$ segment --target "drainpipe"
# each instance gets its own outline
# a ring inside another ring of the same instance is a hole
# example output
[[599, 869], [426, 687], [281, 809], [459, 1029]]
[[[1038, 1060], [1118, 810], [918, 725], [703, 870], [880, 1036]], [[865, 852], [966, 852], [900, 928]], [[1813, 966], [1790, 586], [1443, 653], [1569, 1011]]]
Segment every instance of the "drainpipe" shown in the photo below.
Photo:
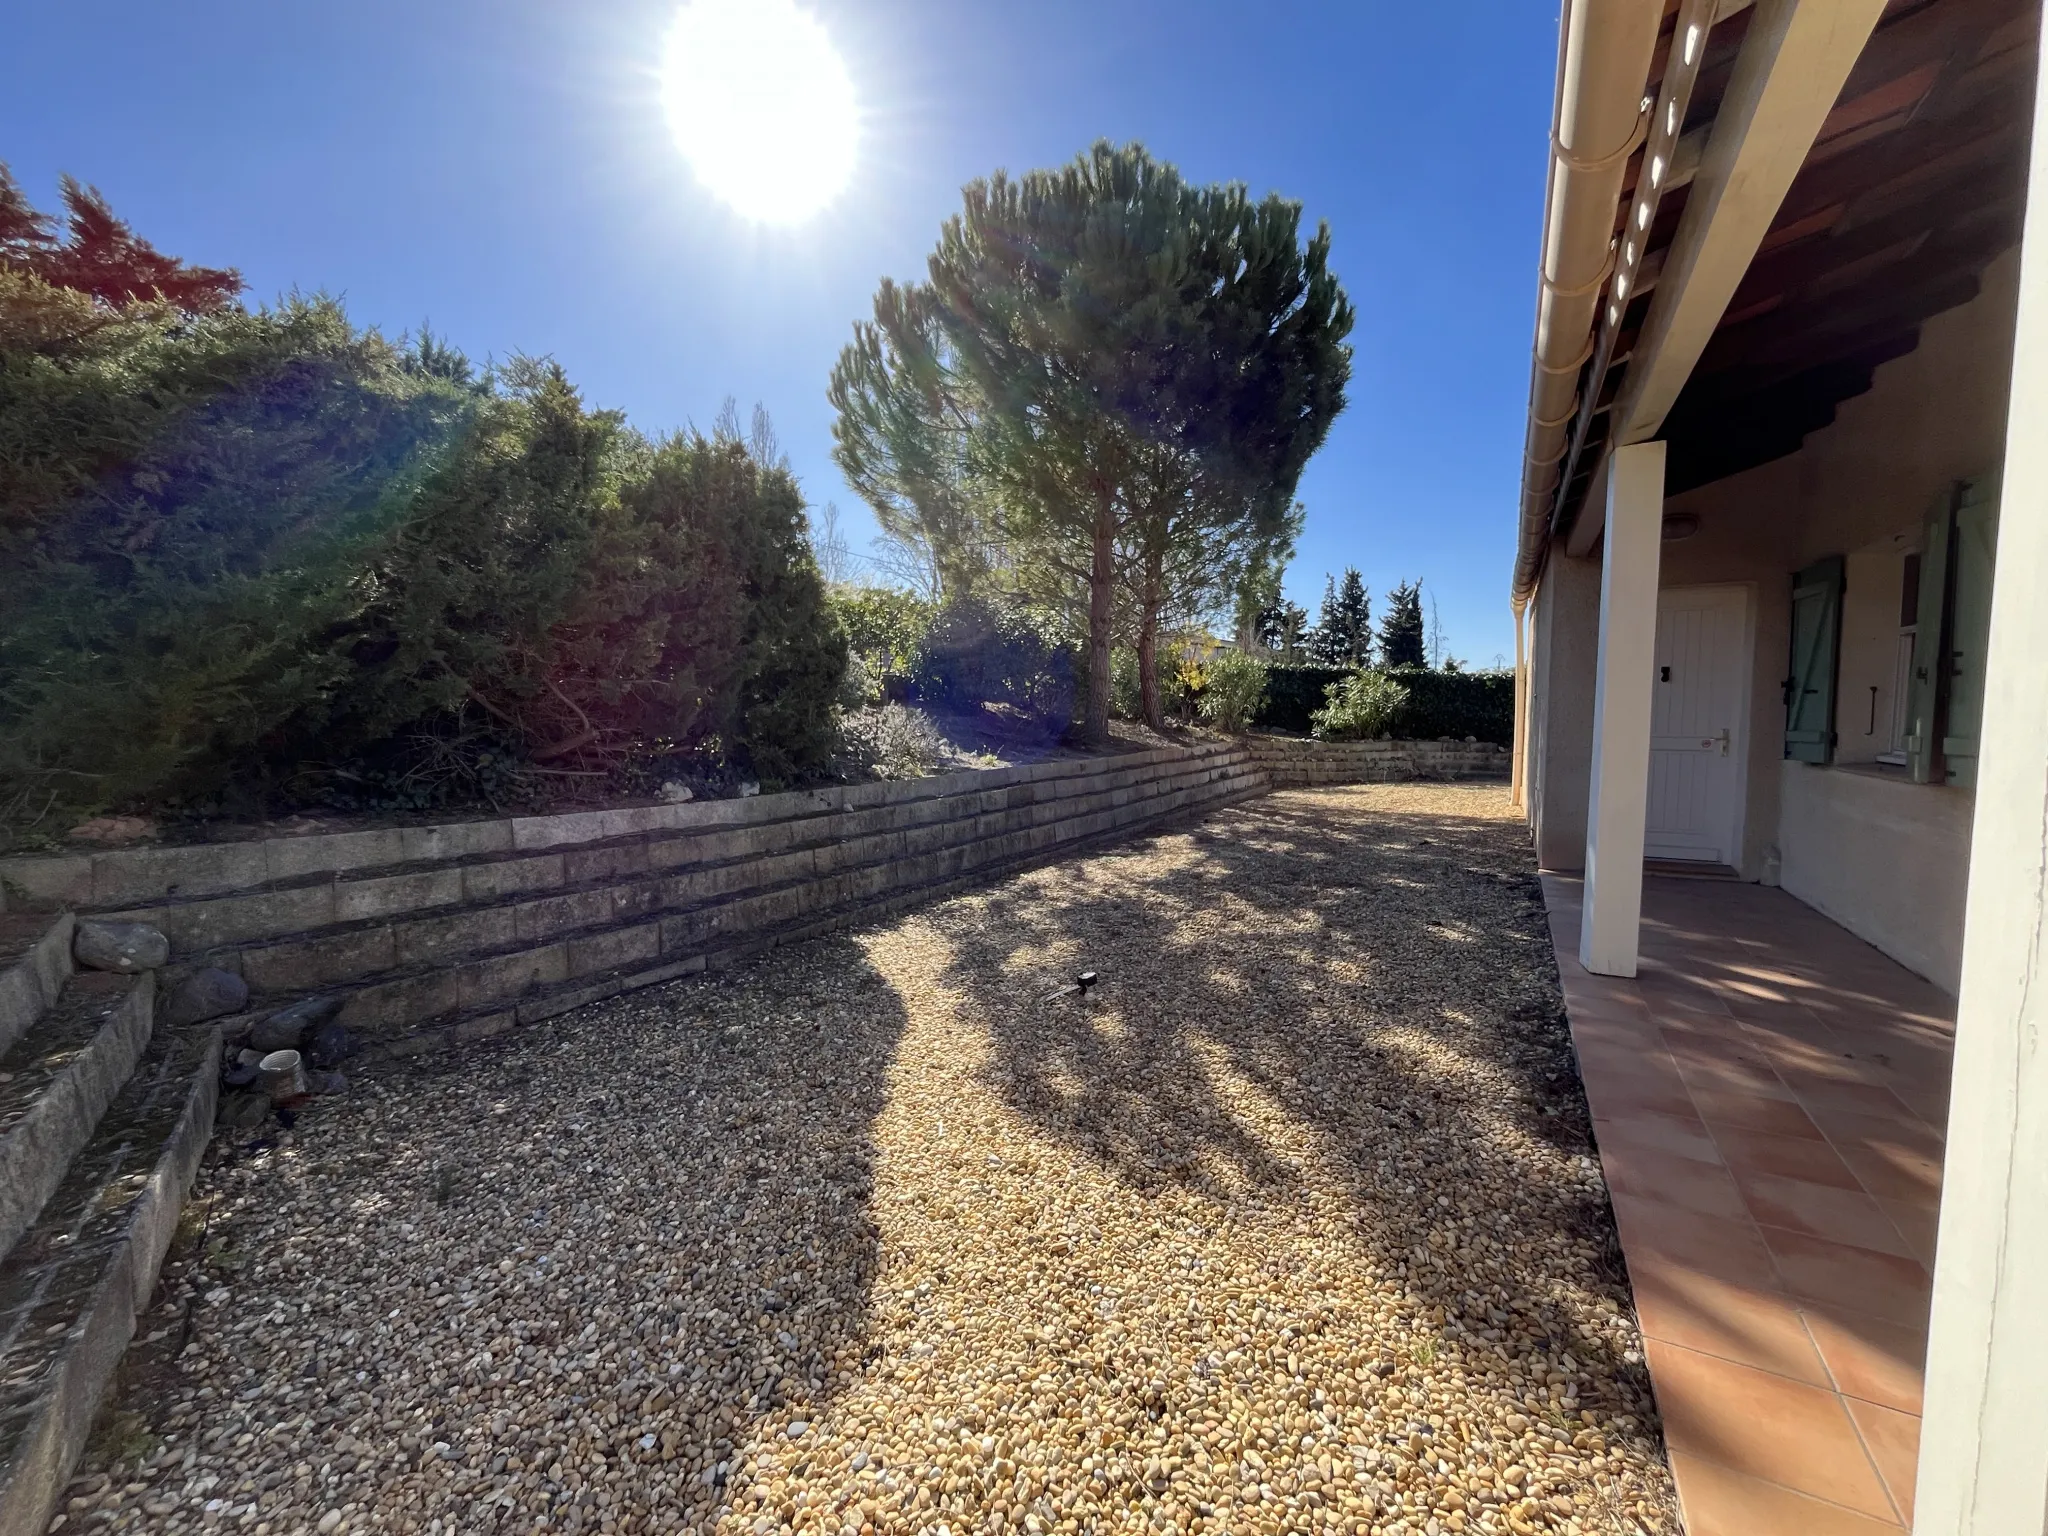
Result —
[[1515, 609], [1525, 609], [1542, 568], [1552, 507], [1577, 405], [1577, 376], [1591, 353], [1600, 298], [1613, 267], [1614, 220], [1627, 162], [1645, 134], [1650, 104], [1644, 91], [1664, 8], [1661, 0], [1569, 0], [1561, 21], [1557, 94], [1553, 124], [1530, 400], [1521, 493], [1519, 539], [1512, 593]]

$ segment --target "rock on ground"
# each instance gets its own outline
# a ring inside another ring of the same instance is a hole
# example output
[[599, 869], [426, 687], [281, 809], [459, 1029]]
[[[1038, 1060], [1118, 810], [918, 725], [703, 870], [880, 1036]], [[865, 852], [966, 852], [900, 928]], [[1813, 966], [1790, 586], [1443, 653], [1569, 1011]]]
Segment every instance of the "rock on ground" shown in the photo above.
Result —
[[[1499, 788], [1397, 786], [1287, 792], [724, 975], [630, 996], [465, 1054], [379, 1068], [275, 1138], [218, 1151], [201, 1179], [206, 1245], [177, 1262], [140, 1356], [125, 1435], [103, 1437], [65, 1518], [108, 1531], [451, 1532], [1675, 1532], [1672, 1496], [1613, 1229], [1571, 1070], [1538, 889]], [[1102, 978], [1083, 1000], [1066, 983], [1083, 968]]]
[[73, 953], [78, 964], [89, 969], [132, 974], [161, 967], [168, 959], [169, 948], [166, 936], [153, 926], [135, 922], [81, 920], [76, 925], [73, 937]]
[[247, 983], [239, 976], [216, 967], [206, 967], [195, 971], [176, 986], [166, 1005], [165, 1022], [174, 1027], [181, 1027], [236, 1013], [246, 1006], [249, 994]]

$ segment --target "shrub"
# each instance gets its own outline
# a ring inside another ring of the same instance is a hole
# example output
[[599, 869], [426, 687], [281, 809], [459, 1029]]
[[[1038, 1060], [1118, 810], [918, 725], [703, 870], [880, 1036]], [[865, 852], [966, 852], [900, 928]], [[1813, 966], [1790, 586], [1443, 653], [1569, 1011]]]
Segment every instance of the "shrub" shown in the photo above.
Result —
[[[1455, 673], [1405, 667], [1390, 673], [1408, 692], [1408, 701], [1392, 721], [1389, 734], [1401, 739], [1474, 738], [1508, 747], [1513, 739], [1513, 676], [1511, 671]], [[1301, 666], [1271, 666], [1265, 698], [1253, 722], [1256, 727], [1284, 731], [1310, 731], [1332, 688], [1355, 674], [1342, 669]]]
[[896, 703], [845, 713], [840, 724], [840, 748], [843, 768], [885, 779], [910, 779], [930, 774], [943, 759], [947, 745], [929, 721], [917, 710]]
[[936, 613], [936, 605], [900, 588], [840, 587], [831, 592], [831, 603], [845, 630], [850, 655], [860, 658], [861, 670], [872, 683], [877, 699], [901, 700], [911, 688], [915, 664]]
[[1234, 735], [1246, 731], [1263, 703], [1267, 687], [1268, 665], [1256, 658], [1236, 649], [1225, 649], [1212, 658], [1207, 669], [1207, 685], [1200, 702], [1200, 713], [1204, 723]]
[[1076, 657], [1074, 649], [1047, 623], [1024, 608], [970, 596], [947, 602], [934, 619], [915, 666], [915, 686], [919, 699], [952, 710], [970, 710], [988, 704], [1007, 707], [1039, 721], [1064, 725], [1072, 720], [1076, 696]]
[[1395, 734], [1407, 739], [1472, 738], [1506, 747], [1512, 745], [1514, 713], [1514, 676], [1511, 669], [1474, 672], [1447, 672], [1408, 667], [1392, 673], [1408, 691], [1409, 699], [1397, 720]]
[[1385, 674], [1362, 670], [1351, 674], [1330, 691], [1328, 703], [1312, 717], [1313, 736], [1321, 740], [1348, 741], [1377, 739], [1392, 734], [1393, 725], [1409, 698], [1406, 687]]
[[1348, 669], [1301, 665], [1273, 665], [1268, 668], [1264, 700], [1252, 724], [1265, 729], [1306, 733], [1311, 729], [1313, 714], [1324, 706], [1331, 688], [1352, 674]]
[[408, 350], [352, 328], [331, 300], [294, 300], [273, 311], [183, 316], [146, 304], [65, 329], [39, 292], [36, 325], [0, 326], [0, 563], [16, 578], [0, 590], [0, 821], [137, 801], [220, 804], [333, 798], [319, 783], [354, 783], [377, 805], [420, 805], [469, 790], [490, 798], [522, 764], [628, 781], [635, 763], [698, 751], [775, 782], [823, 770], [834, 746], [831, 711], [845, 668], [845, 641], [808, 548], [796, 482], [728, 437], [642, 440], [612, 413], [587, 411], [557, 367], [519, 360], [488, 380], [429, 337]]

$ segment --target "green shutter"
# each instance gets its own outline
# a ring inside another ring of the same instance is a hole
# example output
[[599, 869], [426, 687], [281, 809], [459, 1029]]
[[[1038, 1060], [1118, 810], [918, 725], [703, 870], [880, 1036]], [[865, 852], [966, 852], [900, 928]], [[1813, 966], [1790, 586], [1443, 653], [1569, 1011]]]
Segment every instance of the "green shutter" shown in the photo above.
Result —
[[1909, 726], [1907, 744], [1910, 776], [1915, 783], [1941, 782], [1939, 715], [1944, 692], [1948, 583], [1954, 522], [1955, 491], [1951, 487], [1929, 515], [1925, 525], [1908, 707]]
[[1987, 478], [1965, 483], [1957, 502], [1950, 587], [1951, 595], [1948, 647], [1948, 697], [1941, 742], [1948, 783], [1974, 787], [1982, 719], [1999, 504], [1997, 479]]
[[1786, 684], [1785, 757], [1812, 763], [1826, 763], [1832, 758], [1835, 686], [1845, 564], [1842, 556], [1830, 556], [1797, 573], [1793, 586], [1791, 668]]

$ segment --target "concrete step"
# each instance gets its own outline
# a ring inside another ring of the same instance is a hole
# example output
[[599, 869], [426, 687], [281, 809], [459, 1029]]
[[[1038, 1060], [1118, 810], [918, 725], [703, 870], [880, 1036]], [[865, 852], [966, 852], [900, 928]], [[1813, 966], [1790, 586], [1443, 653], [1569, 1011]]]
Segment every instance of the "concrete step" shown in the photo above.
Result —
[[126, 976], [80, 971], [64, 983], [56, 1001], [0, 1058], [0, 1254], [8, 1251], [62, 1181], [74, 1155], [91, 1139], [105, 1110], [128, 1079], [149, 1040], [153, 1023], [154, 975]]
[[0, 914], [0, 1055], [4, 1055], [56, 1000], [63, 985], [74, 969], [72, 953], [73, 917], [67, 912], [52, 918], [43, 914]]
[[158, 1033], [31, 1226], [0, 1263], [0, 1536], [43, 1536], [89, 1432], [105, 1392], [146, 1306], [213, 1123], [221, 1046], [217, 1030]]

